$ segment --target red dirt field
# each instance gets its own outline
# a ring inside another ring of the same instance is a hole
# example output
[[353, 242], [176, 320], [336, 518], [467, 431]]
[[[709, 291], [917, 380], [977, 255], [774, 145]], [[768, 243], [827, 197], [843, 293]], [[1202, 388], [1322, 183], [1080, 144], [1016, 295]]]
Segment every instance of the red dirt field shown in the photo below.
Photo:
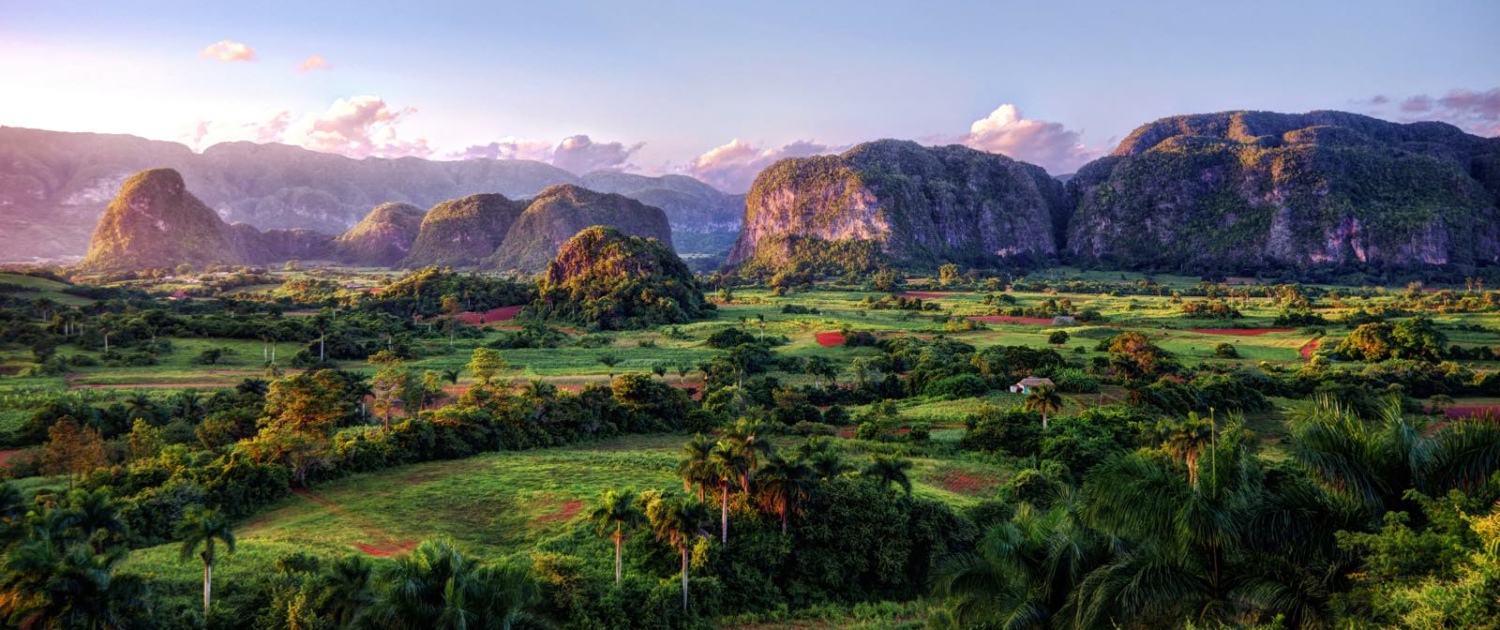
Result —
[[492, 309], [484, 313], [472, 312], [459, 313], [458, 318], [466, 324], [473, 326], [513, 320], [523, 307], [519, 305]]
[[950, 470], [943, 473], [938, 479], [942, 486], [948, 491], [966, 495], [990, 495], [999, 487], [1000, 483], [998, 479], [988, 476], [978, 475], [957, 470]]
[[1320, 339], [1314, 339], [1309, 341], [1298, 349], [1303, 360], [1311, 360], [1314, 352], [1319, 346]]
[[1269, 333], [1278, 333], [1293, 332], [1295, 329], [1287, 328], [1249, 328], [1245, 329], [1229, 328], [1195, 328], [1188, 330], [1195, 333], [1221, 335], [1240, 336], [1257, 336]]
[[1049, 318], [1039, 318], [1012, 316], [997, 316], [972, 316], [968, 318], [973, 321], [989, 323], [1003, 323], [1033, 325], [1052, 325], [1053, 320]]
[[1476, 417], [1495, 418], [1500, 418], [1500, 405], [1470, 404], [1457, 404], [1445, 410], [1446, 417], [1451, 418], [1472, 418]]
[[816, 342], [820, 345], [826, 347], [834, 347], [843, 345], [845, 342], [845, 336], [840, 332], [835, 331], [833, 332], [820, 332], [815, 335]]
[[584, 501], [574, 500], [570, 500], [560, 504], [555, 512], [539, 517], [538, 521], [546, 523], [561, 523], [569, 521], [582, 511], [585, 506]]
[[0, 450], [0, 466], [7, 464], [11, 460], [21, 455], [27, 451], [24, 449], [14, 449], [10, 450]]

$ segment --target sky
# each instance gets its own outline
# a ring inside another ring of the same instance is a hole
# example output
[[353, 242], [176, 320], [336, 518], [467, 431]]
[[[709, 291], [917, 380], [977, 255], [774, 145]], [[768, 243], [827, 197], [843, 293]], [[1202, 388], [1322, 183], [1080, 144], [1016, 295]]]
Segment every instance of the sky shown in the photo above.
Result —
[[732, 192], [744, 192], [758, 170], [778, 158], [838, 151], [863, 141], [890, 137], [936, 144], [959, 143], [1033, 162], [1059, 175], [1103, 154], [1138, 125], [1175, 114], [1244, 109], [1296, 112], [1338, 108], [1400, 121], [1441, 119], [1483, 136], [1500, 135], [1500, 3], [1494, 0], [1400, 1], [1117, 2], [759, 1], [337, 2], [70, 1], [0, 0], [0, 125], [131, 134], [203, 148], [227, 140], [282, 142], [355, 157], [520, 158], [543, 160], [576, 172], [602, 168], [692, 175]]

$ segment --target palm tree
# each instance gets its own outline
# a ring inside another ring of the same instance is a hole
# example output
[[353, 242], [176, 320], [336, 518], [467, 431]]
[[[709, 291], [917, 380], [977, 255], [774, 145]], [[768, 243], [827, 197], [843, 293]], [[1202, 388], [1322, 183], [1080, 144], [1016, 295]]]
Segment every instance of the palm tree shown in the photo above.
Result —
[[375, 601], [367, 616], [374, 626], [396, 630], [466, 630], [471, 628], [508, 629], [541, 625], [529, 610], [540, 602], [540, 589], [526, 570], [513, 564], [486, 565], [470, 560], [446, 541], [424, 541], [411, 553], [398, 558], [378, 576]]
[[622, 580], [622, 547], [628, 531], [641, 526], [645, 521], [645, 516], [636, 503], [636, 497], [633, 492], [610, 490], [601, 495], [589, 517], [591, 521], [597, 523], [597, 533], [603, 537], [607, 533], [615, 547], [615, 581], [618, 586]]
[[183, 540], [180, 555], [184, 561], [198, 553], [204, 567], [203, 601], [205, 618], [209, 614], [212, 584], [212, 569], [217, 560], [216, 543], [222, 543], [229, 554], [235, 551], [235, 537], [230, 523], [214, 510], [203, 508], [189, 512], [182, 523], [178, 533]]
[[453, 385], [457, 384], [461, 375], [461, 370], [454, 368], [446, 368], [440, 371], [442, 379]]
[[677, 549], [681, 555], [683, 611], [688, 610], [689, 554], [693, 537], [707, 535], [703, 528], [710, 518], [704, 504], [675, 497], [655, 497], [647, 503], [646, 513], [652, 528], [658, 540], [665, 542]]
[[1032, 387], [1025, 400], [1023, 408], [1027, 411], [1034, 411], [1040, 413], [1042, 417], [1044, 431], [1048, 428], [1050, 414], [1058, 412], [1062, 408], [1063, 400], [1051, 387], [1043, 386]]
[[121, 516], [119, 507], [107, 487], [97, 489], [93, 491], [75, 490], [68, 496], [68, 509], [62, 512], [66, 521], [68, 529], [76, 530], [80, 538], [89, 543], [95, 553], [102, 553], [125, 535], [128, 526]]
[[52, 541], [32, 540], [11, 550], [6, 554], [0, 580], [0, 616], [16, 627], [31, 629], [56, 628], [87, 628], [109, 630], [129, 627], [150, 608], [147, 584], [138, 576], [117, 571], [118, 564], [125, 558], [126, 552], [119, 549], [103, 554], [95, 554], [86, 544], [61, 548]]
[[1291, 450], [1293, 459], [1320, 485], [1332, 493], [1359, 501], [1372, 521], [1378, 522], [1385, 512], [1401, 505], [1415, 509], [1403, 495], [1411, 488], [1433, 497], [1456, 488], [1468, 489], [1482, 483], [1500, 469], [1500, 424], [1472, 420], [1454, 421], [1428, 433], [1403, 415], [1398, 402], [1393, 399], [1376, 421], [1364, 421], [1351, 409], [1327, 398], [1320, 398], [1312, 405], [1293, 412], [1288, 419], [1292, 429]]
[[825, 481], [834, 479], [854, 469], [844, 459], [841, 453], [835, 449], [833, 443], [824, 437], [818, 436], [810, 439], [799, 446], [796, 453], [797, 459], [806, 463], [814, 471], [818, 478]]
[[774, 456], [760, 471], [760, 502], [765, 509], [775, 512], [780, 516], [782, 534], [787, 533], [789, 513], [799, 512], [801, 503], [808, 499], [817, 483], [817, 474], [811, 467], [799, 460], [789, 461]]
[[321, 614], [334, 623], [335, 627], [344, 628], [355, 627], [355, 622], [374, 602], [373, 579], [374, 575], [371, 563], [363, 555], [346, 555], [332, 562], [318, 578], [320, 588], [323, 594], [324, 605]]
[[721, 438], [710, 453], [709, 462], [716, 478], [721, 497], [721, 544], [727, 544], [728, 522], [728, 497], [737, 479], [743, 488], [748, 492], [748, 477], [752, 466], [749, 451], [736, 442], [726, 440]]
[[742, 417], [736, 424], [724, 432], [720, 440], [721, 445], [727, 443], [744, 455], [745, 465], [741, 472], [740, 483], [744, 492], [749, 492], [751, 475], [759, 468], [761, 463], [774, 455], [774, 449], [770, 442], [759, 438], [758, 434], [763, 432], [763, 425], [758, 421]]
[[683, 445], [677, 469], [678, 475], [682, 478], [685, 492], [691, 492], [696, 485], [699, 502], [705, 501], [706, 487], [717, 480], [710, 457], [714, 449], [714, 442], [701, 434], [697, 434]]
[[1195, 492], [1199, 486], [1199, 456], [1202, 449], [1213, 443], [1215, 427], [1211, 420], [1199, 418], [1196, 414], [1190, 412], [1187, 418], [1180, 420], [1162, 420], [1157, 425], [1157, 431], [1162, 441], [1161, 446], [1165, 452], [1186, 465], [1190, 485]]
[[900, 486], [909, 497], [912, 492], [912, 484], [906, 471], [912, 469], [912, 462], [895, 457], [877, 455], [872, 460], [861, 472], [861, 476], [872, 479], [882, 488], [887, 488], [892, 484]]

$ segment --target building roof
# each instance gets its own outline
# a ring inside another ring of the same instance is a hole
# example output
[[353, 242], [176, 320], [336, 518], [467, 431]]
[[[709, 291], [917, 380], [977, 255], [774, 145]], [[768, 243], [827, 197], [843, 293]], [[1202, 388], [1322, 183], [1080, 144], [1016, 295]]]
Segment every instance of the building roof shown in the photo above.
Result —
[[1041, 377], [1027, 377], [1016, 383], [1017, 386], [1030, 387], [1042, 385], [1049, 386], [1053, 386], [1054, 384], [1050, 379]]

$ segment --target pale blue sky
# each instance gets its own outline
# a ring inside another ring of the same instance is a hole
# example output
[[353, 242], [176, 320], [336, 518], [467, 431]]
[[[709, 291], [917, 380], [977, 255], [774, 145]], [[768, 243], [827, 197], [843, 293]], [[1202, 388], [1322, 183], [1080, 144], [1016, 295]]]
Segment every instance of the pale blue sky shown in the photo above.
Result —
[[[736, 137], [759, 148], [806, 140], [836, 146], [881, 137], [955, 139], [1001, 104], [1014, 103], [1026, 118], [1058, 122], [1089, 148], [1103, 148], [1141, 123], [1170, 114], [1244, 108], [1295, 111], [1330, 108], [1373, 111], [1357, 99], [1445, 94], [1457, 88], [1483, 92], [1500, 88], [1500, 2], [1485, 0], [1442, 2], [1156, 2], [875, 2], [399, 2], [93, 2], [0, 0], [0, 124], [71, 130], [111, 131], [182, 140], [203, 120], [219, 133], [288, 110], [294, 121], [323, 114], [339, 99], [377, 95], [392, 111], [415, 107], [392, 127], [403, 141], [426, 139], [435, 156], [507, 137], [552, 142], [573, 134], [643, 146], [629, 158], [638, 168], [674, 168]], [[200, 57], [203, 48], [226, 38], [255, 49], [255, 62], [224, 62]], [[334, 66], [328, 70], [299, 74], [294, 67], [314, 53]]]

